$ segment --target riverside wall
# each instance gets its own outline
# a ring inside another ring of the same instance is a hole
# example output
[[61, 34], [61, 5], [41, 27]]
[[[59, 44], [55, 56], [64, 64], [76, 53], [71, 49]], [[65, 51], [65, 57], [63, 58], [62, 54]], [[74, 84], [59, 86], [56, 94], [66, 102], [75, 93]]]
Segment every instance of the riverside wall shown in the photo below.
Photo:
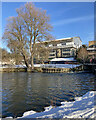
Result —
[[[77, 71], [82, 71], [82, 66], [77, 66], [79, 67], [71, 68], [45, 68], [39, 67], [35, 67], [33, 72], [38, 72], [49, 73], [62, 73], [69, 72], [74, 71], [72, 72]], [[14, 68], [11, 67], [7, 68], [0, 68], [0, 72], [32, 72], [31, 70], [27, 70], [27, 68]]]
[[13, 68], [9, 67], [7, 68], [0, 68], [0, 72], [26, 72], [27, 70], [27, 68]]
[[[20, 68], [7, 67], [5, 68], [0, 68], [0, 72], [31, 72], [31, 70], [29, 70], [26, 68], [22, 68], [18, 67]], [[39, 67], [35, 67], [34, 70], [34, 72], [44, 72], [41, 70], [43, 69]]]
[[42, 68], [42, 72], [45, 73], [64, 73], [69, 72], [82, 71], [82, 65], [74, 68]]

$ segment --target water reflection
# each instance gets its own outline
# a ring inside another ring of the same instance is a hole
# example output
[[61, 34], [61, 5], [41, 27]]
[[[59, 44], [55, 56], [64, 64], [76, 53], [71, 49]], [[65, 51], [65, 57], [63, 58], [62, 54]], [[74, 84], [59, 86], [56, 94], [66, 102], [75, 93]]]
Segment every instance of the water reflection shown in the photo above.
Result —
[[[60, 105], [60, 102], [65, 101], [73, 101], [75, 96], [80, 96], [84, 94], [88, 91], [90, 90], [94, 90], [94, 81], [95, 77], [93, 74], [83, 73], [77, 73], [79, 74], [73, 73], [52, 73], [54, 74], [46, 73], [34, 73], [20, 72], [22, 73], [16, 72], [18, 73], [3, 73], [3, 82], [2, 80], [3, 86], [2, 85], [3, 95], [3, 117], [10, 116], [16, 117], [17, 116], [22, 116], [22, 115], [25, 111], [34, 110], [40, 112], [38, 111], [43, 111], [45, 106], [50, 106], [48, 105], [52, 104]], [[53, 100], [53, 103], [52, 102]]]

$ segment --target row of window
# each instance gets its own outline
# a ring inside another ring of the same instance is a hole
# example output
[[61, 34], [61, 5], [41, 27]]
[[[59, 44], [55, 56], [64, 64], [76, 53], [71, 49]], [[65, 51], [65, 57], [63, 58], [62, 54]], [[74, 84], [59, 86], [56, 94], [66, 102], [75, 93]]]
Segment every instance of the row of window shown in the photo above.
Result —
[[70, 55], [70, 53], [63, 53], [63, 55]]
[[[70, 51], [70, 49], [62, 49], [62, 51]], [[56, 50], [52, 50], [49, 52], [56, 52]]]
[[88, 52], [96, 52], [96, 50], [88, 50]]
[[[70, 53], [64, 53], [61, 55], [70, 55]], [[50, 54], [50, 56], [55, 56], [55, 54]]]

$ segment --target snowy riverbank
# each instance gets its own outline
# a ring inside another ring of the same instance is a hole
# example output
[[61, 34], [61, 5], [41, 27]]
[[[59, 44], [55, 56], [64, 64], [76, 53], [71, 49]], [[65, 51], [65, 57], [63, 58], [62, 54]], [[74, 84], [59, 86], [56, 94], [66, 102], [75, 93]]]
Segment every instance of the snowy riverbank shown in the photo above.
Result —
[[[77, 65], [73, 64], [34, 64], [34, 68], [35, 67], [47, 68], [45, 67], [53, 68], [74, 68], [80, 66], [80, 64]], [[11, 68], [9, 67], [14, 68], [26, 68], [26, 66], [24, 65], [6, 65], [4, 66], [0, 65], [0, 68]]]
[[80, 65], [79, 63], [78, 65], [72, 64], [34, 64], [34, 67], [38, 67], [47, 68], [73, 68], [81, 66]]
[[75, 98], [75, 101], [71, 102], [61, 102], [62, 105], [58, 107], [51, 107], [53, 106], [46, 107], [44, 112], [39, 112], [31, 111], [33, 110], [24, 113], [22, 117], [18, 117], [21, 118], [94, 118], [96, 117], [94, 113], [94, 109], [96, 108], [96, 105], [94, 105], [94, 101], [96, 97], [96, 91], [91, 91], [89, 92], [88, 92], [84, 95], [81, 97]]

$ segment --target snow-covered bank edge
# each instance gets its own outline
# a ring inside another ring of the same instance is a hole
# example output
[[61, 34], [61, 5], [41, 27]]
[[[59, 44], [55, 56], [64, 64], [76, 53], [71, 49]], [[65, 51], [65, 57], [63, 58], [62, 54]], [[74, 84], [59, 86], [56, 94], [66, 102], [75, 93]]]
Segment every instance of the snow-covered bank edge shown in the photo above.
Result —
[[[72, 64], [34, 64], [34, 68], [35, 67], [47, 68], [45, 67], [54, 68], [73, 68], [81, 66], [80, 65], [79, 63], [78, 65]], [[0, 68], [26, 68], [26, 66], [24, 65], [12, 65], [8, 66], [6, 65], [4, 66], [0, 65]]]
[[78, 65], [72, 64], [34, 64], [34, 67], [38, 67], [47, 68], [73, 68], [81, 66], [81, 64], [76, 64]]
[[94, 113], [94, 109], [96, 108], [96, 105], [94, 105], [94, 100], [96, 97], [96, 91], [90, 91], [88, 92], [84, 95], [81, 97], [75, 98], [75, 101], [73, 102], [61, 102], [62, 105], [58, 107], [54, 108], [56, 107], [53, 108], [52, 106], [46, 107], [44, 112], [36, 112], [32, 110], [24, 113], [22, 117], [18, 117], [17, 119], [24, 118], [95, 118], [96, 116]]

